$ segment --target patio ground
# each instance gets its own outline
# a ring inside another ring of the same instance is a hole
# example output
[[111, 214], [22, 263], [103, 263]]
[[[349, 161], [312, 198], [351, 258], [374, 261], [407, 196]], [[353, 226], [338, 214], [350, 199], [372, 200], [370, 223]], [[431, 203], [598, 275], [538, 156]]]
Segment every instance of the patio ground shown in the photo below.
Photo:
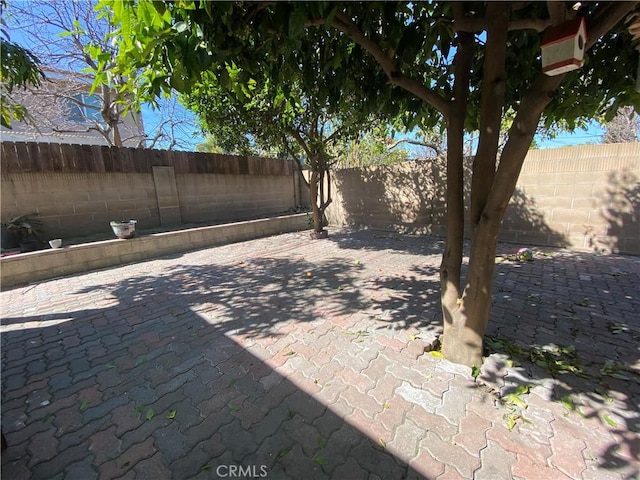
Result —
[[[2, 477], [9, 479], [211, 479], [215, 478], [332, 479], [470, 478], [483, 479], [627, 479], [639, 476], [640, 444], [640, 259], [544, 249], [529, 264], [506, 261], [498, 263], [486, 361], [479, 375], [424, 352], [440, 332], [438, 273], [442, 243], [437, 239], [367, 231], [332, 231], [329, 240], [310, 241], [307, 233], [294, 233], [220, 247], [38, 283], [2, 292], [2, 429], [10, 445], [2, 456]], [[501, 244], [501, 251], [510, 255], [516, 247]]]

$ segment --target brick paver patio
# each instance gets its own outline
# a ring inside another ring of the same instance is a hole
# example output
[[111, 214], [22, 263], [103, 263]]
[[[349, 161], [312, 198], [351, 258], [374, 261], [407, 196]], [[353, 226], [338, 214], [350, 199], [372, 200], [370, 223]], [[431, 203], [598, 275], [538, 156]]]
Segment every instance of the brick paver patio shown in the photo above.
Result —
[[[309, 241], [307, 233], [288, 234], [39, 283], [2, 292], [2, 428], [10, 446], [2, 455], [2, 479], [174, 479], [257, 478], [280, 479], [511, 479], [627, 479], [639, 476], [640, 435], [640, 258], [604, 256], [546, 249], [531, 263], [498, 263], [487, 360], [476, 380], [468, 370], [424, 352], [440, 331], [438, 280], [441, 244], [437, 239], [361, 231], [333, 231], [329, 240]], [[509, 255], [516, 246], [500, 246]]]

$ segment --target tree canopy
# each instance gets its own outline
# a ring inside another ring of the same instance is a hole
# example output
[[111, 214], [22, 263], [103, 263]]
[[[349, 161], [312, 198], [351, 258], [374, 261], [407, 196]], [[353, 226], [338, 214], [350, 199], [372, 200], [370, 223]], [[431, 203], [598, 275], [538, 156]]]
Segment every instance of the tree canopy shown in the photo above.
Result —
[[[441, 269], [441, 299], [444, 323], [443, 354], [456, 362], [472, 365], [482, 362], [483, 337], [489, 317], [496, 245], [501, 222], [530, 144], [541, 122], [548, 127], [562, 121], [571, 126], [582, 119], [602, 115], [612, 117], [620, 106], [631, 104], [640, 108], [640, 95], [635, 89], [638, 57], [623, 21], [639, 2], [410, 2], [210, 2], [188, 1], [164, 2], [103, 0], [102, 6], [112, 12], [119, 29], [114, 33], [119, 42], [119, 73], [130, 79], [130, 86], [154, 95], [172, 88], [189, 93], [205, 74], [214, 75], [225, 89], [246, 88], [256, 72], [266, 72], [275, 83], [291, 78], [302, 78], [301, 90], [321, 93], [329, 104], [346, 111], [378, 112], [401, 121], [408, 128], [446, 124], [447, 238]], [[541, 32], [577, 17], [584, 17], [587, 33], [584, 66], [552, 77], [541, 72]], [[478, 130], [478, 144], [471, 172], [471, 195], [466, 209], [464, 191], [464, 132]], [[310, 35], [322, 35], [327, 52], [321, 65], [312, 61], [317, 52], [304, 48]], [[463, 240], [467, 215], [471, 245], [467, 275], [462, 279]], [[504, 146], [500, 149], [502, 120], [506, 112], [515, 112]], [[353, 104], [351, 93], [366, 92], [361, 103]], [[238, 74], [231, 75], [226, 67], [235, 64]]]
[[0, 108], [1, 112], [0, 123], [3, 127], [11, 128], [12, 120], [23, 121], [27, 118], [28, 114], [22, 105], [11, 96], [15, 88], [25, 89], [28, 85], [39, 86], [44, 75], [40, 67], [40, 61], [37, 56], [30, 51], [12, 42], [3, 16], [7, 3], [3, 0], [0, 3]]

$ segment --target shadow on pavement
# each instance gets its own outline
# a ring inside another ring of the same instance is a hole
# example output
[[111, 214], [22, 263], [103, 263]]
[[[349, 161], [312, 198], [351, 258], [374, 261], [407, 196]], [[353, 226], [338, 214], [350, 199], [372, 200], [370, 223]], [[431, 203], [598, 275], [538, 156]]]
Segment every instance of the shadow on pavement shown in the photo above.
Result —
[[[537, 255], [535, 261], [530, 263], [505, 262], [497, 265], [492, 316], [485, 345], [487, 355], [491, 355], [483, 367], [480, 383], [492, 388], [494, 393], [512, 414], [516, 425], [522, 425], [528, 421], [541, 422], [530, 417], [527, 404], [530, 400], [556, 403], [558, 415], [566, 422], [568, 431], [575, 431], [573, 427], [586, 427], [585, 420], [594, 419], [604, 426], [612, 427], [611, 438], [599, 439], [607, 444], [604, 454], [595, 460], [602, 469], [615, 471], [623, 469], [631, 472], [629, 479], [639, 474], [640, 444], [640, 357], [638, 347], [640, 339], [640, 297], [637, 286], [640, 261], [622, 257], [552, 251], [546, 255]], [[533, 390], [540, 399], [528, 394]], [[569, 437], [566, 441], [578, 441]]]
[[[246, 478], [259, 477], [266, 469], [269, 478], [371, 478], [426, 478], [385, 450], [384, 445], [341, 419], [354, 409], [339, 397], [341, 382], [335, 382], [336, 363], [332, 361], [340, 346], [329, 343], [327, 333], [337, 325], [319, 319], [340, 319], [366, 308], [370, 301], [354, 286], [356, 266], [339, 261], [316, 264], [294, 259], [264, 258], [224, 265], [184, 266], [164, 270], [161, 275], [137, 275], [119, 282], [92, 285], [72, 293], [80, 299], [86, 296], [106, 304], [69, 312], [2, 319], [7, 329], [3, 335], [3, 428], [10, 446], [2, 458], [2, 476], [18, 479], [107, 478], [128, 474], [147, 479], [152, 471], [157, 478], [223, 478], [230, 468], [243, 469]], [[394, 316], [381, 321], [385, 328], [399, 329], [421, 322], [410, 302], [425, 302], [427, 284], [408, 279], [383, 279], [372, 286], [387, 291], [403, 290], [401, 299], [391, 297], [379, 303], [380, 311], [394, 310]], [[306, 340], [311, 338], [320, 358], [311, 359], [296, 353], [310, 350]], [[304, 375], [294, 375], [296, 368], [304, 369]]]

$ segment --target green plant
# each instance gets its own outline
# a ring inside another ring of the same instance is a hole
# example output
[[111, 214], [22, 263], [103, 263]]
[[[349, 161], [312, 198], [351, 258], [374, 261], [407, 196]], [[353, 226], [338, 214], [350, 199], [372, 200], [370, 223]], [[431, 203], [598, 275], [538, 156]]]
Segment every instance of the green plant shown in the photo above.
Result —
[[28, 251], [37, 249], [42, 243], [43, 230], [42, 227], [42, 222], [34, 217], [35, 214], [25, 214], [13, 218], [3, 225], [6, 229], [8, 236], [8, 248], [20, 247], [22, 251]]

